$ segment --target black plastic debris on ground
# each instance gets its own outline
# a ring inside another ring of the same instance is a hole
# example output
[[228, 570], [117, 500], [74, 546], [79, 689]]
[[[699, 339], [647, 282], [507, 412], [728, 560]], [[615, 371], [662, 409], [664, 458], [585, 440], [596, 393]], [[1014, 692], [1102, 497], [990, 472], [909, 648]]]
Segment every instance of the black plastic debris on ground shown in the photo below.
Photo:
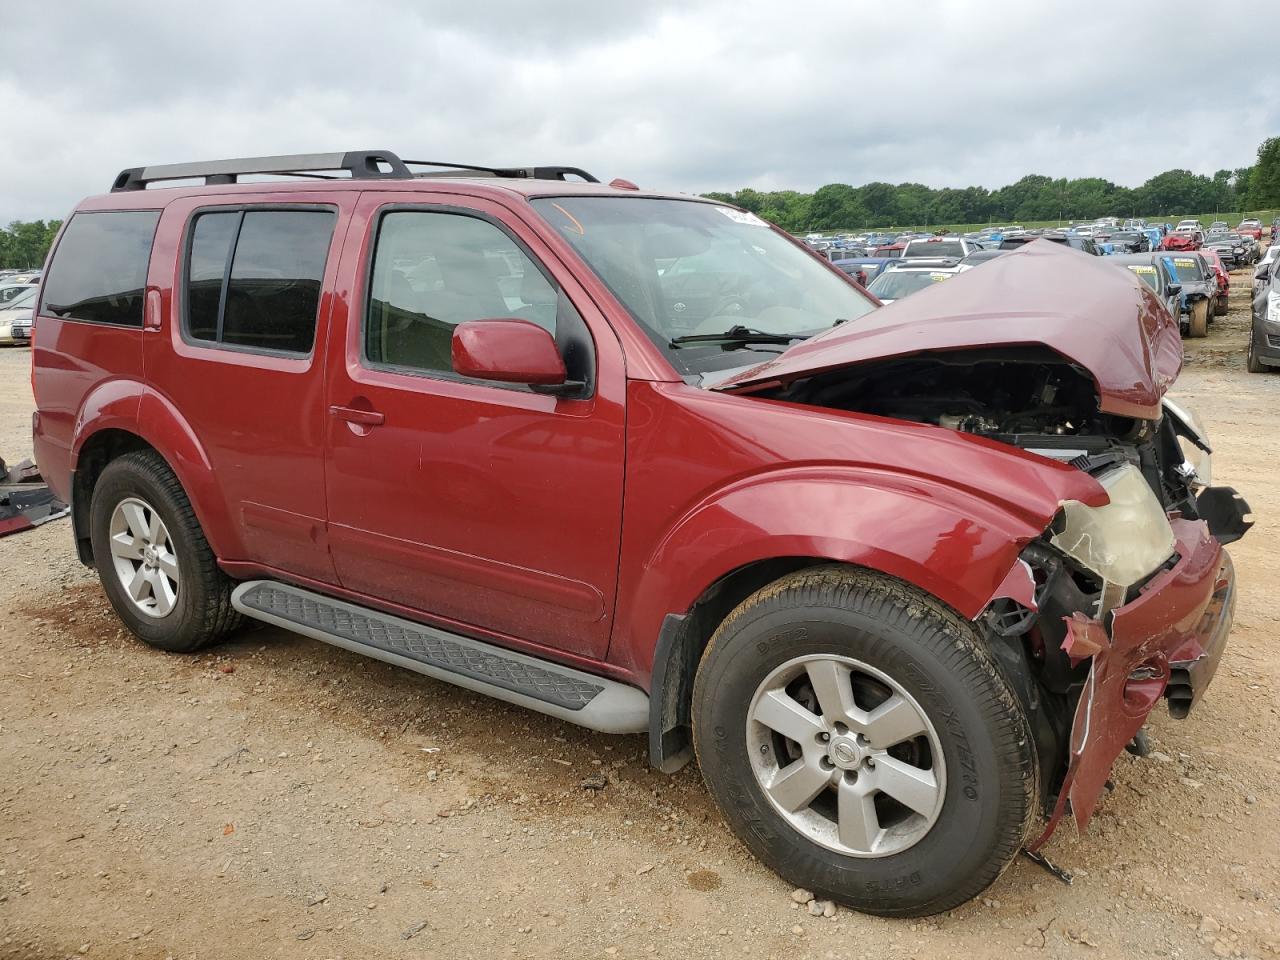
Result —
[[29, 460], [25, 460], [11, 468], [0, 458], [0, 537], [28, 530], [46, 522], [65, 516], [69, 511], [68, 506], [56, 498], [42, 481], [42, 477], [36, 465]]

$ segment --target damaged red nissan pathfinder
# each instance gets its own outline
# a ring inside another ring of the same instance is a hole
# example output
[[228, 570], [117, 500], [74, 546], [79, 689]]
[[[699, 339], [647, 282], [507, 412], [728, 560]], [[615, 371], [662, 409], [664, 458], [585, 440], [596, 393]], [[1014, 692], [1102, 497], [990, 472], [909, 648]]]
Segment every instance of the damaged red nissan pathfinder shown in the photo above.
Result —
[[385, 150], [146, 167], [123, 171], [110, 193], [83, 201], [62, 229], [46, 271], [33, 337], [37, 459], [55, 493], [72, 504], [75, 542], [124, 623], [149, 645], [192, 652], [252, 617], [599, 731], [648, 734], [652, 764], [671, 772], [693, 757], [733, 832], [786, 880], [874, 914], [938, 913], [979, 894], [1023, 847], [1037, 848], [1068, 811], [1083, 830], [1113, 763], [1160, 700], [1184, 718], [1212, 679], [1231, 625], [1235, 579], [1223, 545], [1247, 530], [1247, 506], [1230, 488], [1210, 486], [1207, 442], [1194, 417], [1163, 397], [1182, 365], [1178, 323], [1136, 276], [1055, 244], [1033, 244], [882, 310], [856, 283], [753, 215], [715, 202], [600, 183], [572, 167], [492, 169], [406, 162]]

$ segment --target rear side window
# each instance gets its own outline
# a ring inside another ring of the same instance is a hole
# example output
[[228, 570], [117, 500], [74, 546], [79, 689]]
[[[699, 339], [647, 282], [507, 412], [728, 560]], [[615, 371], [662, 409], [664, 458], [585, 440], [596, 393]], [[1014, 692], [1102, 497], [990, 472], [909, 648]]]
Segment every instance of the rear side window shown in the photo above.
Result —
[[41, 313], [65, 319], [141, 328], [147, 272], [159, 211], [105, 211], [74, 214], [61, 237], [43, 289]]
[[336, 217], [331, 210], [255, 210], [205, 212], [196, 217], [191, 234], [186, 281], [186, 334], [193, 340], [274, 352], [308, 354], [313, 347], [323, 275]]

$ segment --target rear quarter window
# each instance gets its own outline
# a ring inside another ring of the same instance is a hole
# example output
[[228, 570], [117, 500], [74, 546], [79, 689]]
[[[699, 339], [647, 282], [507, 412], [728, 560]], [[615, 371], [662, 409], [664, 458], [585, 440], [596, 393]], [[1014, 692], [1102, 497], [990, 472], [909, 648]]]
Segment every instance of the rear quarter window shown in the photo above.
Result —
[[144, 290], [154, 235], [160, 211], [143, 211], [76, 212], [62, 234], [44, 284], [40, 313], [64, 319], [121, 326], [141, 327], [143, 319]]

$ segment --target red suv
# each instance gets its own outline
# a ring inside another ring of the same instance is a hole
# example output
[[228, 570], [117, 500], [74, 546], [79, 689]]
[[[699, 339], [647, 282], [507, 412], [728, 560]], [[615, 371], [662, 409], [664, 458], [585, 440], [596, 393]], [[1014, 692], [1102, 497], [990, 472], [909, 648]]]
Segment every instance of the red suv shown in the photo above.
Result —
[[[132, 169], [68, 218], [49, 261], [34, 332], [35, 444], [44, 476], [73, 509], [75, 543], [125, 624], [149, 645], [192, 652], [253, 617], [600, 731], [647, 734], [653, 765], [672, 772], [694, 756], [730, 827], [785, 879], [869, 912], [920, 916], [954, 907], [987, 887], [1025, 843], [1039, 848], [1067, 809], [1086, 825], [1112, 764], [1161, 698], [1182, 718], [1212, 678], [1231, 623], [1235, 582], [1224, 544], [1245, 532], [1247, 507], [1230, 488], [1208, 486], [1208, 444], [1193, 417], [1162, 398], [1182, 364], [1178, 325], [1138, 277], [1062, 246], [1037, 242], [883, 309], [837, 269], [750, 213], [702, 199], [600, 184], [571, 168], [494, 169], [406, 163], [384, 150]], [[248, 174], [294, 175], [291, 181], [238, 183]]]

